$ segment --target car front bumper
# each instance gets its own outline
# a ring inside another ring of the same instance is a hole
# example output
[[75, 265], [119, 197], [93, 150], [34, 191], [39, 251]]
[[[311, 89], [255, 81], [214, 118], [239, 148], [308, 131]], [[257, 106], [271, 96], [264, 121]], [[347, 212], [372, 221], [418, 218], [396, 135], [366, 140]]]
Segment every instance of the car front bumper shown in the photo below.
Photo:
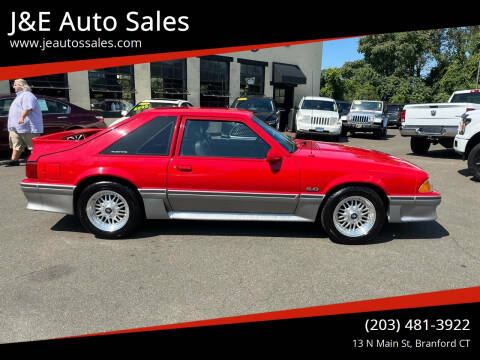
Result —
[[382, 123], [350, 123], [344, 122], [343, 125], [344, 130], [351, 131], [359, 132], [366, 131], [364, 132], [372, 131], [380, 129], [382, 129]]
[[308, 133], [313, 134], [337, 135], [340, 135], [342, 130], [342, 126], [320, 125], [312, 129], [309, 125], [308, 127], [303, 126], [297, 127], [297, 128], [296, 132], [299, 133], [304, 134]]
[[441, 201], [441, 195], [436, 195], [434, 196], [389, 196], [389, 202], [388, 219], [390, 223], [419, 222], [436, 220], [437, 217], [436, 210]]
[[399, 119], [389, 119], [388, 122], [388, 126], [400, 126], [401, 124], [401, 120]]
[[465, 154], [465, 152], [469, 139], [463, 137], [459, 135], [458, 134], [455, 138], [454, 143], [454, 149], [458, 154], [463, 155]]

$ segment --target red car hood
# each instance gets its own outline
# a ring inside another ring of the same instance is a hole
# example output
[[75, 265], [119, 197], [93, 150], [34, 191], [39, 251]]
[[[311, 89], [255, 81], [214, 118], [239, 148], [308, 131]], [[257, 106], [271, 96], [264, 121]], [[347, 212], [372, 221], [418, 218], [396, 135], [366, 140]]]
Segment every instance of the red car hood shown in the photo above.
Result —
[[355, 147], [340, 144], [336, 144], [306, 140], [294, 140], [297, 144], [298, 148], [296, 155], [301, 156], [308, 156], [312, 155], [330, 158], [337, 158], [340, 160], [351, 160], [380, 163], [412, 169], [413, 168], [424, 171], [420, 167], [408, 161], [379, 151]]

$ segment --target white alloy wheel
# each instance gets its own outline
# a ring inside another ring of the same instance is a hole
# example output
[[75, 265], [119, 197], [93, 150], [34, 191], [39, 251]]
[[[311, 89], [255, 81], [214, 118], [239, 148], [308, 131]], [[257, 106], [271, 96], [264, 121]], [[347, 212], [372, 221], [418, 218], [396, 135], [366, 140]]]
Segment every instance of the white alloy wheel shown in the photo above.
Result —
[[376, 212], [375, 207], [371, 201], [364, 197], [360, 196], [352, 196], [344, 199], [338, 203], [333, 212], [333, 224], [338, 231], [345, 236], [353, 238], [367, 235], [375, 225], [376, 217]]
[[107, 232], [114, 232], [124, 227], [128, 222], [130, 215], [130, 209], [126, 200], [123, 196], [116, 192], [108, 190], [104, 190], [94, 193], [88, 200], [86, 207], [86, 213], [89, 220], [93, 226], [100, 230]]

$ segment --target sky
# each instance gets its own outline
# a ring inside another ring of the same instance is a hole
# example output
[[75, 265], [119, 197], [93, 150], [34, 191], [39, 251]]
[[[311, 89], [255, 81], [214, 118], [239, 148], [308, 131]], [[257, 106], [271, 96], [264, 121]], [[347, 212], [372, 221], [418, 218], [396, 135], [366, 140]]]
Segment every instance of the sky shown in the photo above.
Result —
[[335, 67], [335, 68], [342, 67], [345, 62], [358, 60], [363, 58], [363, 55], [357, 52], [358, 44], [359, 37], [357, 37], [338, 40], [323, 41], [322, 69], [325, 69]]

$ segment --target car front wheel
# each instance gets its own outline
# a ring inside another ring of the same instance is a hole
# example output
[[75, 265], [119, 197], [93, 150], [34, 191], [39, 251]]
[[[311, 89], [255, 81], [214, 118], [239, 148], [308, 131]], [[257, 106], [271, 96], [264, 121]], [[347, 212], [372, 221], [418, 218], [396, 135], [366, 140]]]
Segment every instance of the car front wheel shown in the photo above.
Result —
[[327, 199], [321, 214], [321, 222], [324, 229], [332, 241], [343, 244], [363, 244], [368, 242], [376, 237], [384, 225], [386, 215], [384, 203], [376, 191], [366, 187], [356, 186], [352, 186], [341, 189], [337, 191]]
[[468, 158], [468, 167], [473, 176], [474, 180], [479, 181], [480, 181], [480, 144], [476, 144], [470, 152]]
[[77, 203], [77, 213], [82, 224], [86, 229], [101, 238], [120, 238], [131, 234], [137, 227], [143, 218], [142, 206], [138, 197], [133, 190], [126, 186], [113, 182], [106, 181], [92, 184], [86, 187], [82, 192]]

